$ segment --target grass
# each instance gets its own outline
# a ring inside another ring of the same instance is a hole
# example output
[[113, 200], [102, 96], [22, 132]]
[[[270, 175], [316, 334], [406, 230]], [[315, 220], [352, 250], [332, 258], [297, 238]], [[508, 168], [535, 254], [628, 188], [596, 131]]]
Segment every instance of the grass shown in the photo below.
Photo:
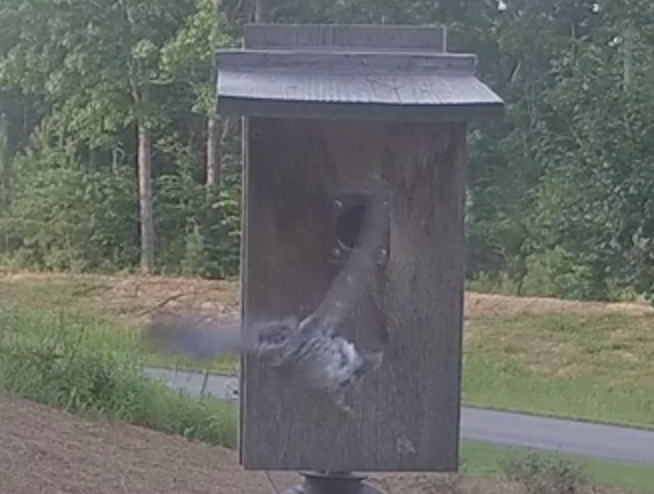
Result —
[[[110, 296], [106, 296], [111, 286], [100, 277], [83, 276], [73, 279], [63, 277], [45, 280], [39, 279], [16, 283], [3, 282], [0, 277], [0, 301], [15, 307], [32, 310], [38, 308], [39, 311], [57, 311], [64, 307], [73, 311], [79, 319], [81, 315], [88, 320], [102, 320], [105, 326], [122, 332], [125, 328], [115, 320], [128, 313], [148, 309], [144, 306], [131, 304], [109, 303]], [[168, 355], [150, 351], [144, 348], [139, 348], [139, 354], [146, 366], [185, 370], [200, 370], [196, 361], [181, 356]], [[211, 361], [210, 372], [220, 374], [233, 374], [238, 371], [238, 364], [235, 359], [228, 357]], [[100, 303], [88, 304], [88, 300], [93, 297], [99, 299]], [[129, 345], [135, 345], [137, 341], [130, 341]], [[120, 335], [119, 339], [124, 339], [126, 335]]]
[[165, 369], [173, 369], [187, 371], [198, 371], [202, 372], [207, 371], [213, 374], [229, 375], [233, 375], [238, 373], [239, 364], [237, 359], [232, 357], [223, 357], [204, 365], [198, 364], [198, 362], [184, 356], [170, 355], [160, 353], [150, 352], [146, 350], [144, 354], [144, 362], [151, 367], [157, 367]]
[[[0, 302], [0, 388], [38, 402], [57, 407], [77, 414], [102, 416], [210, 443], [234, 448], [237, 431], [237, 410], [234, 404], [194, 398], [170, 390], [165, 385], [146, 378], [142, 371], [147, 355], [132, 331], [118, 327], [108, 319], [82, 312], [66, 312], [17, 308], [5, 302]], [[654, 492], [654, 468], [624, 465], [565, 456], [566, 460], [577, 462], [587, 471], [593, 483], [644, 492]], [[463, 441], [461, 453], [465, 473], [473, 476], [500, 477], [505, 469], [504, 464], [507, 458], [523, 457], [526, 451], [513, 448], [504, 448]]]
[[[573, 418], [654, 428], [654, 382], [648, 377], [654, 374], [654, 317], [650, 314], [594, 310], [557, 312], [548, 308], [535, 312], [520, 312], [509, 306], [509, 310], [471, 311], [466, 320], [463, 379], [463, 402], [468, 405], [538, 413]], [[20, 283], [0, 280], [0, 298], [27, 308], [38, 306], [47, 308], [66, 307], [85, 308], [89, 314], [101, 314], [109, 321], [153, 305], [171, 294], [162, 292], [150, 301], [137, 297], [125, 296], [117, 302], [109, 303], [113, 293], [106, 278], [87, 276], [81, 277], [35, 278]], [[237, 359], [222, 359], [201, 367], [193, 361], [150, 353], [141, 354], [143, 361], [149, 365], [187, 370], [206, 370], [221, 373], [238, 372]], [[216, 295], [221, 301], [235, 298], [237, 291], [228, 287], [219, 289]], [[206, 287], [202, 286], [200, 291], [203, 298], [207, 298]]]
[[499, 478], [506, 474], [508, 462], [522, 464], [530, 454], [542, 465], [555, 461], [578, 467], [585, 475], [591, 485], [603, 486], [629, 490], [641, 493], [654, 493], [654, 467], [609, 462], [585, 458], [574, 455], [547, 453], [533, 453], [521, 448], [502, 447], [471, 441], [461, 441], [461, 468], [466, 475], [489, 478]]
[[[654, 381], [650, 378], [654, 373], [654, 335], [649, 336], [654, 324], [651, 316], [619, 314], [544, 313], [497, 316], [467, 321], [464, 352], [462, 400], [465, 405], [517, 411], [648, 428], [654, 428]], [[210, 363], [200, 369], [220, 373], [238, 373], [238, 360], [228, 358]], [[200, 370], [195, 362], [158, 357], [156, 364], [163, 367], [177, 367], [186, 370]]]
[[171, 390], [164, 384], [148, 379], [143, 373], [142, 350], [133, 332], [118, 329], [104, 319], [80, 314], [60, 314], [50, 311], [20, 310], [0, 302], [0, 388], [31, 400], [63, 409], [71, 413], [106, 417], [214, 444], [234, 446], [236, 439], [236, 410], [234, 404], [206, 400], [197, 400]]
[[607, 314], [551, 313], [492, 317], [471, 321], [465, 344], [463, 399], [467, 404], [654, 428], [654, 383], [649, 376], [654, 375], [654, 336], [650, 335], [654, 320], [648, 315]]

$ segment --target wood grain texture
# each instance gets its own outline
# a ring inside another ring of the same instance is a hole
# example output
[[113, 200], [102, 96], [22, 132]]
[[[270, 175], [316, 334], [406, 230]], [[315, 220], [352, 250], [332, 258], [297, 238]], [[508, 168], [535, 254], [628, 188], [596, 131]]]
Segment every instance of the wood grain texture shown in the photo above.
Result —
[[225, 71], [245, 70], [250, 71], [272, 71], [286, 73], [290, 70], [327, 75], [334, 71], [341, 75], [401, 75], [410, 73], [416, 75], [433, 74], [437, 72], [444, 75], [474, 75], [477, 63], [477, 57], [471, 54], [429, 53], [409, 54], [389, 52], [380, 53], [362, 52], [303, 51], [297, 49], [292, 51], [225, 49], [220, 52], [219, 67]]
[[242, 277], [242, 319], [260, 315], [283, 316], [292, 313], [305, 315], [319, 303], [336, 272], [328, 260], [335, 233], [329, 200], [341, 191], [366, 190], [371, 182], [369, 174], [382, 171], [392, 189], [390, 255], [387, 264], [379, 268], [376, 296], [368, 298], [346, 323], [343, 332], [365, 346], [375, 345], [377, 330], [390, 330], [390, 341], [384, 364], [376, 375], [369, 379], [351, 402], [356, 414], [351, 420], [316, 397], [282, 386], [277, 377], [254, 357], [244, 357], [241, 378], [241, 461], [245, 469], [359, 471], [451, 471], [457, 468], [458, 446], [463, 288], [463, 206], [466, 124], [406, 124], [302, 119], [248, 118], [246, 163], [244, 174], [245, 202]]
[[446, 46], [446, 29], [441, 26], [402, 26], [380, 25], [307, 25], [272, 24], [249, 24], [244, 26], [245, 47], [252, 49], [264, 48], [269, 49], [312, 48], [321, 47], [336, 51], [341, 49], [349, 51], [364, 50], [445, 52]]

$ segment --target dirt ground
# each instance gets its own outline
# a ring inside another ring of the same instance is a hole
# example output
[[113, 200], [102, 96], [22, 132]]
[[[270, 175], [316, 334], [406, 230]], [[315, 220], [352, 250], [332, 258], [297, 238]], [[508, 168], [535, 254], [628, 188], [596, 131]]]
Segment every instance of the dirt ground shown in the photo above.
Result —
[[[236, 453], [219, 447], [212, 447], [138, 427], [76, 417], [30, 402], [0, 393], [0, 493], [45, 494], [279, 494], [298, 482], [299, 476], [293, 473], [244, 472], [238, 464]], [[519, 494], [523, 492], [516, 486], [497, 480], [417, 474], [371, 476], [370, 482], [388, 494]], [[621, 494], [614, 490], [595, 490], [592, 494]]]
[[[138, 427], [111, 423], [104, 421], [82, 419], [23, 400], [0, 394], [0, 493], [43, 494], [165, 494], [169, 493], [190, 494], [278, 494], [298, 482], [299, 476], [289, 473], [245, 472], [239, 467], [236, 452], [191, 442]], [[448, 492], [497, 494], [513, 492], [501, 483], [485, 480], [463, 479], [458, 492], [454, 486], [443, 492], [436, 487], [452, 483], [439, 477], [420, 475], [397, 475], [374, 477], [371, 481], [390, 494]]]
[[[237, 282], [205, 280], [192, 278], [178, 278], [154, 276], [148, 277], [128, 275], [120, 276], [26, 274], [0, 274], [0, 281], [25, 287], [38, 284], [60, 285], [72, 288], [71, 297], [76, 305], [94, 308], [131, 322], [140, 321], [156, 310], [194, 310], [234, 316], [239, 312], [239, 286]], [[524, 313], [565, 312], [595, 313], [600, 312], [618, 312], [641, 315], [654, 313], [654, 309], [646, 303], [611, 303], [568, 301], [555, 299], [531, 297], [517, 297], [467, 292], [465, 296], [465, 319], [474, 319], [499, 315], [508, 315]]]

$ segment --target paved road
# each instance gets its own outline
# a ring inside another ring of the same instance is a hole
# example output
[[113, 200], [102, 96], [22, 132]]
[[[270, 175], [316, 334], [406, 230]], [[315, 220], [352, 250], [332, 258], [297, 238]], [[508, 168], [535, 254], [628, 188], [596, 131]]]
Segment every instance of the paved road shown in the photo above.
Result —
[[[463, 407], [461, 421], [461, 435], [463, 439], [480, 441], [494, 444], [573, 453], [593, 458], [654, 466], [654, 432], [637, 429], [604, 425], [504, 412]], [[152, 377], [164, 380], [172, 387], [196, 395], [204, 394], [220, 399], [238, 399], [238, 378], [230, 376], [210, 375], [206, 378], [201, 374], [159, 369], [146, 369], [146, 373]]]

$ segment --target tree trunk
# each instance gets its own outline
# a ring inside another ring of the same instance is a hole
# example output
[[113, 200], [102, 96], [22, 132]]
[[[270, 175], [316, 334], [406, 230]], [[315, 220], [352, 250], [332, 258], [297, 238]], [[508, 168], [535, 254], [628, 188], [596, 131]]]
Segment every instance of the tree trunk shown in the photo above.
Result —
[[[215, 94], [213, 102], [215, 107], [211, 109], [207, 122], [207, 146], [206, 151], [207, 155], [206, 170], [206, 185], [209, 189], [221, 182], [221, 154], [220, 150], [221, 142], [221, 119], [216, 116], [217, 90], [217, 75], [218, 67], [216, 55], [214, 55], [211, 71], [210, 78], [212, 90]], [[219, 22], [219, 18], [221, 14], [221, 5], [220, 0], [215, 0], [215, 6], [216, 22]]]
[[255, 23], [265, 23], [270, 21], [269, 16], [270, 13], [269, 8], [269, 0], [255, 0]]
[[138, 163], [139, 189], [140, 215], [141, 251], [141, 272], [144, 274], [150, 274], [154, 271], [155, 257], [155, 239], [153, 215], [153, 206], [151, 148], [151, 131], [148, 123], [141, 119], [138, 123], [138, 155], [137, 159]]
[[11, 172], [11, 159], [9, 155], [8, 128], [4, 115], [0, 115], [0, 232], [2, 232], [2, 245], [0, 245], [0, 252], [7, 252], [9, 247], [9, 236], [6, 221], [8, 218], [10, 204]]
[[207, 122], [207, 143], [206, 184], [208, 188], [210, 188], [220, 183], [221, 177], [220, 137], [221, 135], [221, 126], [219, 118], [210, 115]]

